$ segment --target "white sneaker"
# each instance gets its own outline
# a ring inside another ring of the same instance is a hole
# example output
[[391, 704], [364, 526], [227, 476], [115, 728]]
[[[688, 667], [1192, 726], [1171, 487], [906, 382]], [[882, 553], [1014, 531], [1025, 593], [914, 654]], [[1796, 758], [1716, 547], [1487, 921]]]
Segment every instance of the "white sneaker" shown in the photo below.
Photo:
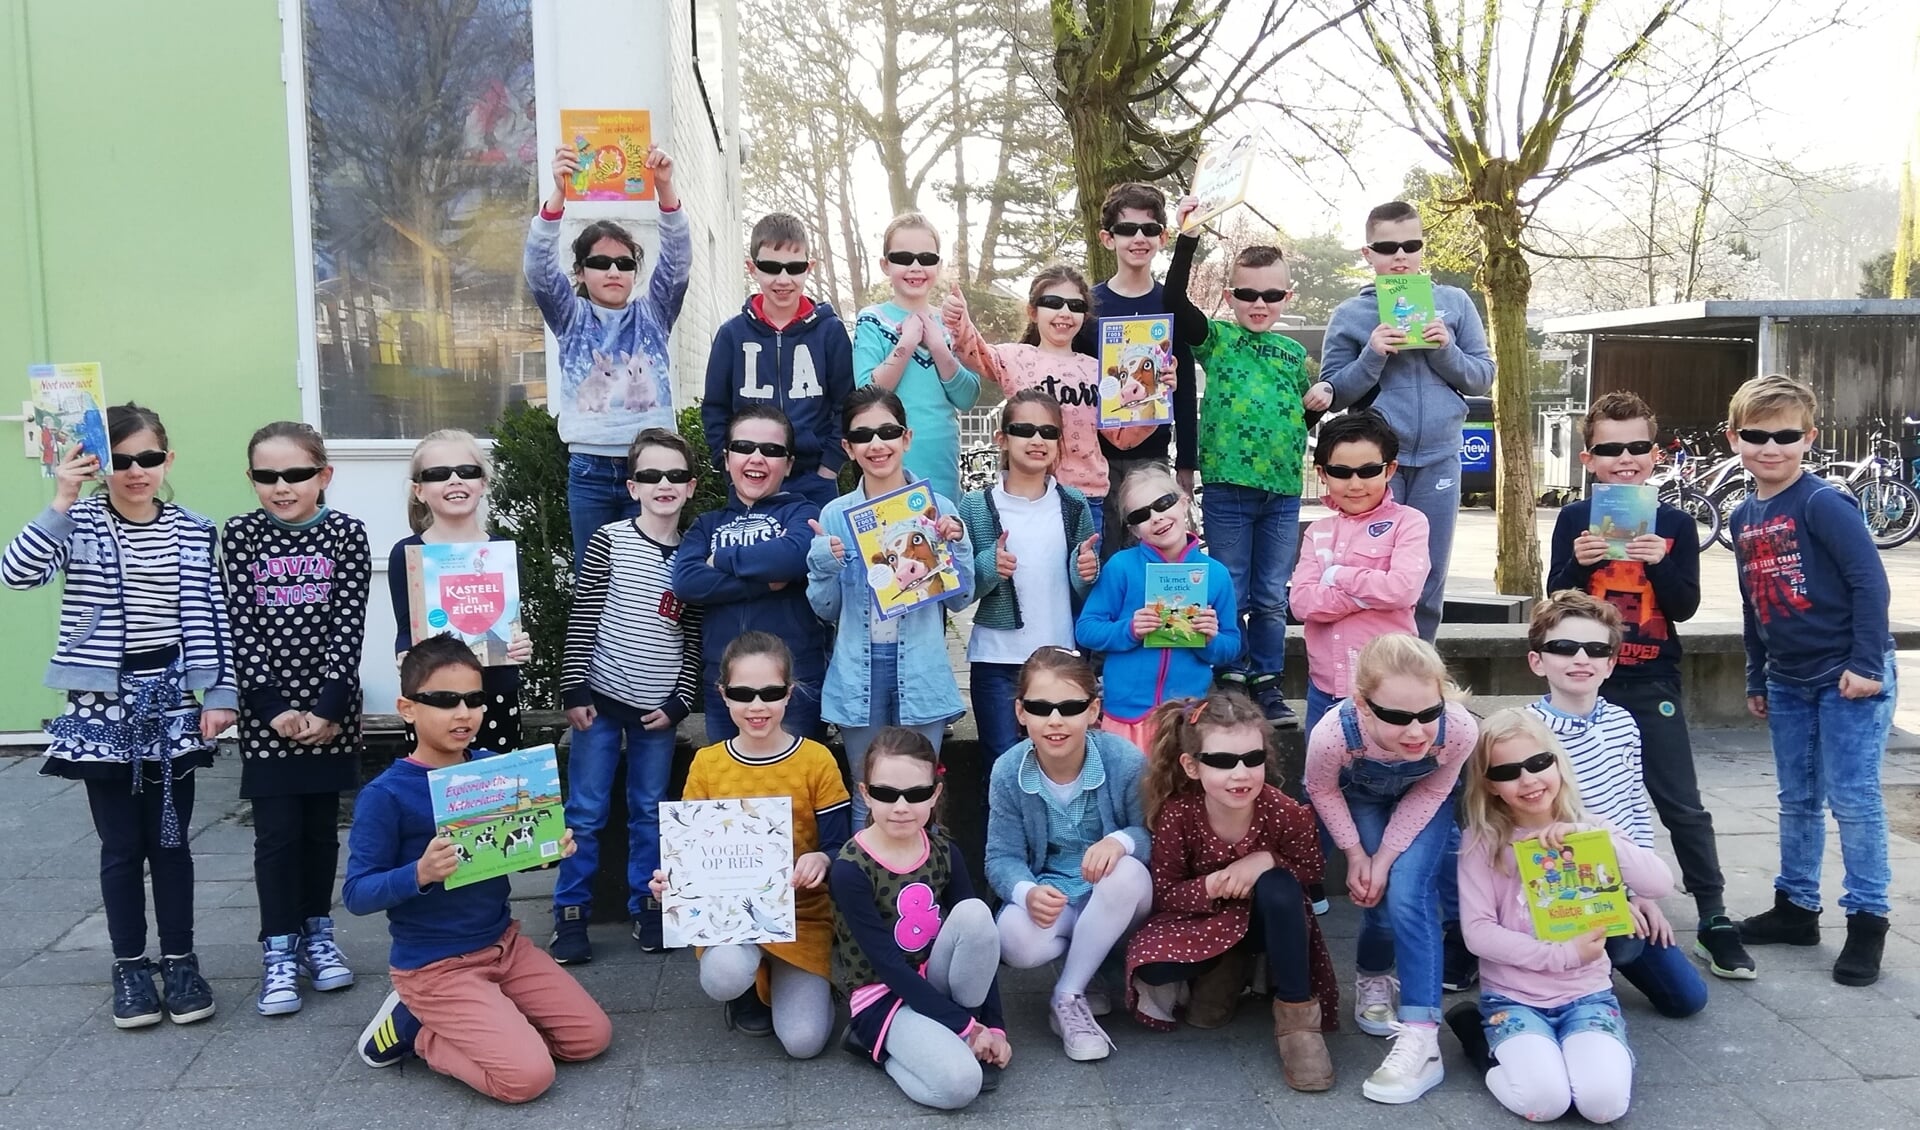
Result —
[[1397, 979], [1390, 975], [1367, 976], [1359, 975], [1356, 982], [1355, 1018], [1360, 1029], [1371, 1036], [1392, 1036], [1398, 1028], [1395, 996], [1398, 989]]
[[1437, 1026], [1406, 1025], [1393, 1023], [1394, 1044], [1381, 1066], [1363, 1083], [1363, 1095], [1370, 1100], [1387, 1104], [1403, 1104], [1413, 1102], [1444, 1081], [1444, 1070], [1439, 1046]]
[[1069, 1059], [1085, 1062], [1107, 1058], [1113, 1047], [1111, 1039], [1089, 1011], [1086, 998], [1079, 995], [1069, 995], [1054, 998], [1050, 1010], [1050, 1026], [1053, 1032], [1062, 1038], [1064, 1050]]

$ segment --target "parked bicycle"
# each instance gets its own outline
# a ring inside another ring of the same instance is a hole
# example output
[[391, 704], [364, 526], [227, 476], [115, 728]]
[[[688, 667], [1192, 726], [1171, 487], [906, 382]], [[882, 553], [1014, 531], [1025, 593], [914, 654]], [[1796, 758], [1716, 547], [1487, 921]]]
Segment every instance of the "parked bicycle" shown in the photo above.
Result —
[[[1920, 494], [1903, 479], [1899, 441], [1890, 438], [1885, 421], [1877, 421], [1867, 441], [1867, 457], [1856, 461], [1838, 461], [1836, 450], [1824, 448], [1809, 449], [1803, 461], [1804, 472], [1820, 476], [1854, 498], [1859, 505], [1875, 546], [1883, 551], [1901, 546], [1920, 533]], [[1709, 496], [1723, 523], [1718, 540], [1731, 548], [1731, 516], [1752, 491], [1752, 479], [1734, 456], [1734, 468], [1723, 473], [1718, 466]]]

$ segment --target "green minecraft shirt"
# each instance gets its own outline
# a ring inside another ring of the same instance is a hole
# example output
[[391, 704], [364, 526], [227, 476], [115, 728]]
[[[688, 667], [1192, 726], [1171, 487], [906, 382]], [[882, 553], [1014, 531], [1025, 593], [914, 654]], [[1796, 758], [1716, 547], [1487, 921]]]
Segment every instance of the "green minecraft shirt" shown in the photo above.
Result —
[[1230, 321], [1210, 320], [1207, 338], [1193, 347], [1193, 357], [1206, 373], [1201, 409], [1198, 463], [1203, 481], [1229, 483], [1297, 497], [1301, 492], [1306, 435], [1302, 397], [1310, 385], [1306, 364], [1308, 353], [1302, 344], [1278, 332], [1251, 332]]

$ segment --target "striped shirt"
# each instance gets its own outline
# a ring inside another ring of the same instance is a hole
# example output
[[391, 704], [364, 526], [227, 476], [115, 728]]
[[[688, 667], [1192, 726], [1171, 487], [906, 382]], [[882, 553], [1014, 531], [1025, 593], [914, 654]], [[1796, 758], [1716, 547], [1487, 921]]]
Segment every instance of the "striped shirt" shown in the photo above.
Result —
[[161, 506], [153, 519], [143, 523], [126, 518], [108, 504], [111, 522], [121, 553], [123, 591], [127, 617], [125, 647], [129, 654], [171, 647], [181, 642], [180, 611], [180, 568], [179, 535], [172, 508]]
[[595, 694], [642, 711], [661, 709], [677, 724], [700, 699], [700, 608], [680, 601], [672, 592], [672, 558], [678, 546], [663, 545], [643, 534], [635, 520], [623, 520], [602, 527], [592, 535], [584, 555], [570, 617], [560, 683], [564, 703], [569, 706], [590, 705]]
[[1527, 706], [1558, 737], [1572, 764], [1582, 804], [1588, 811], [1617, 825], [1639, 847], [1652, 848], [1654, 841], [1651, 807], [1644, 783], [1641, 738], [1632, 716], [1624, 709], [1599, 698], [1591, 715], [1577, 716], [1558, 710], [1545, 698]]

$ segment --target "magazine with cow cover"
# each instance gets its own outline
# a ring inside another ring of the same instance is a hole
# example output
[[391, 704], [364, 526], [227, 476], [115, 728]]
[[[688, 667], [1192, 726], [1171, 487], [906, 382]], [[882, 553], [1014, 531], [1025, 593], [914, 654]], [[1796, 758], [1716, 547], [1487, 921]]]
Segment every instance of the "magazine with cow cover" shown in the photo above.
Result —
[[964, 586], [949, 545], [936, 531], [940, 515], [931, 484], [921, 479], [848, 508], [846, 514], [861, 564], [865, 567], [878, 619], [894, 619], [928, 602], [936, 602]]
[[477, 659], [485, 666], [515, 665], [507, 650], [521, 627], [516, 545], [511, 540], [462, 543], [430, 543], [405, 547], [411, 636], [415, 642], [451, 633], [471, 647]]
[[460, 863], [443, 884], [448, 890], [502, 875], [559, 862], [566, 830], [556, 749], [549, 744], [520, 750], [479, 756], [462, 764], [429, 770], [428, 785], [437, 833], [452, 840]]
[[1168, 424], [1172, 422], [1171, 383], [1177, 372], [1173, 346], [1173, 321], [1170, 315], [1102, 318], [1098, 323], [1100, 378], [1099, 427], [1105, 429]]
[[792, 798], [782, 796], [665, 802], [660, 805], [661, 865], [667, 885], [661, 901], [663, 940], [668, 947], [795, 942], [796, 938]]

